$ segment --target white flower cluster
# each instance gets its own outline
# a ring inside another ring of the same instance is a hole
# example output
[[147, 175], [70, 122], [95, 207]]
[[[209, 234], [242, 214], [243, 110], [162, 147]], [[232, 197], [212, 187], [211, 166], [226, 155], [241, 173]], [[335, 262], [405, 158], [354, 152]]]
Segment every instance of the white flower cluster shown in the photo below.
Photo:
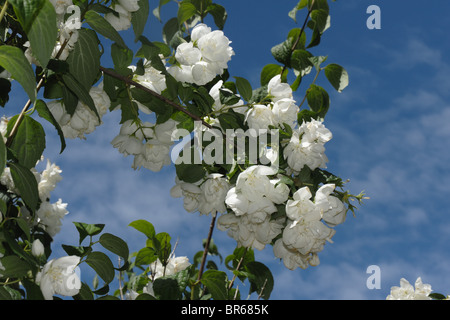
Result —
[[131, 26], [132, 12], [135, 12], [139, 10], [139, 3], [138, 5], [139, 0], [118, 0], [118, 3], [114, 3], [111, 8], [116, 12], [112, 12], [105, 14], [104, 18], [111, 24], [116, 31], [128, 30]]
[[396, 286], [391, 287], [390, 293], [385, 300], [432, 300], [429, 296], [432, 291], [431, 285], [423, 283], [421, 277], [418, 277], [413, 287], [406, 279], [402, 278], [400, 281], [400, 287]]
[[278, 127], [283, 127], [288, 124], [292, 129], [297, 124], [297, 118], [298, 108], [294, 99], [291, 87], [287, 83], [283, 83], [279, 74], [270, 80], [268, 84], [268, 95], [272, 102], [266, 105], [260, 104], [256, 104], [247, 111], [245, 119], [250, 128], [257, 130], [263, 129], [267, 129], [271, 126]]
[[178, 198], [183, 196], [183, 205], [186, 211], [191, 212], [198, 211], [200, 214], [205, 215], [211, 214], [214, 216], [218, 213], [222, 213], [226, 212], [225, 199], [230, 186], [228, 181], [222, 174], [210, 174], [202, 180], [195, 183], [189, 183], [182, 181], [176, 177], [176, 185], [171, 190], [171, 196]]
[[336, 231], [330, 227], [341, 223], [345, 220], [346, 210], [342, 202], [330, 194], [336, 187], [332, 184], [325, 184], [316, 191], [314, 202], [311, 200], [312, 195], [308, 187], [304, 187], [296, 191], [293, 196], [293, 200], [288, 200], [286, 204], [286, 209], [287, 223], [280, 239], [276, 240], [273, 248], [275, 256], [283, 260], [284, 265], [289, 269], [293, 270], [299, 267], [305, 269], [310, 265], [315, 266], [319, 264], [318, 254], [323, 248], [327, 240], [332, 243], [331, 239]]
[[291, 138], [284, 150], [284, 156], [291, 170], [295, 173], [297, 173], [306, 165], [312, 170], [319, 168], [326, 168], [326, 163], [329, 161], [325, 154], [325, 149], [324, 144], [332, 139], [332, 133], [325, 127], [321, 121], [315, 120], [314, 119], [309, 122], [305, 122], [300, 125], [298, 129], [294, 130]]
[[194, 83], [198, 85], [204, 85], [208, 83], [218, 75], [222, 74], [231, 58], [234, 53], [233, 49], [228, 45], [231, 43], [221, 30], [216, 30], [212, 31], [211, 28], [204, 24], [198, 24], [193, 29], [191, 33], [191, 41], [182, 43], [176, 49], [175, 57], [179, 65], [173, 65], [168, 68], [168, 72], [178, 81], [189, 83]]
[[[53, 116], [60, 126], [63, 132], [65, 138], [74, 139], [76, 138], [85, 139], [85, 135], [93, 132], [97, 126], [101, 124], [97, 116], [87, 105], [80, 101], [78, 101], [74, 114], [70, 115], [66, 110], [62, 100], [53, 100], [46, 103]], [[103, 83], [101, 83], [96, 87], [92, 87], [89, 92], [90, 95], [93, 100], [99, 116], [101, 117], [106, 114], [110, 106], [110, 101], [109, 97], [103, 89]]]
[[233, 212], [220, 216], [217, 223], [218, 229], [223, 231], [228, 230], [228, 234], [237, 241], [240, 246], [250, 247], [261, 250], [275, 238], [281, 231], [284, 226], [284, 217], [272, 219], [272, 214], [278, 211], [276, 204], [282, 204], [288, 199], [289, 189], [286, 184], [281, 183], [279, 179], [271, 179], [268, 177], [276, 174], [276, 170], [266, 166], [256, 165], [250, 167], [241, 173], [238, 178], [235, 187], [231, 188], [227, 194], [225, 201], [227, 205]]
[[[25, 219], [32, 226], [38, 225], [44, 229], [53, 238], [60, 230], [62, 224], [61, 220], [68, 214], [67, 203], [63, 203], [61, 199], [54, 203], [50, 203], [50, 194], [55, 188], [57, 183], [62, 179], [61, 175], [62, 170], [56, 165], [47, 160], [46, 168], [42, 171], [38, 172], [35, 167], [31, 169], [38, 183], [38, 190], [41, 203], [36, 213], [36, 217], [32, 219], [30, 212], [24, 207], [21, 208], [21, 217]], [[8, 188], [8, 191], [20, 196], [20, 193], [15, 186], [11, 175], [10, 168], [6, 167], [3, 172], [0, 178], [0, 183], [4, 185]]]
[[[150, 263], [149, 269], [151, 273], [148, 284], [142, 289], [144, 294], [145, 293], [149, 294], [153, 296], [155, 295], [153, 288], [153, 281], [159, 278], [173, 275], [188, 268], [191, 264], [186, 256], [178, 257], [173, 256], [168, 259], [166, 267], [165, 267], [159, 259], [151, 264]], [[127, 300], [134, 300], [139, 294], [134, 290], [130, 289], [127, 293]]]
[[173, 144], [171, 135], [177, 124], [175, 120], [170, 119], [162, 124], [155, 124], [148, 122], [137, 122], [132, 120], [128, 120], [123, 123], [121, 127], [120, 132], [111, 142], [114, 147], [125, 156], [132, 155], [134, 159], [132, 167], [137, 170], [143, 167], [155, 172], [160, 171], [163, 166], [170, 164], [170, 149]]

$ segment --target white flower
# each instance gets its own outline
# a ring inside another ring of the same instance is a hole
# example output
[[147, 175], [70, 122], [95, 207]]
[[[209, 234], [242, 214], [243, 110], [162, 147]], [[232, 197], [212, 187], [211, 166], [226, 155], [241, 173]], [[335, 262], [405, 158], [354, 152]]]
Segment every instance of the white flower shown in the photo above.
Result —
[[423, 284], [421, 277], [417, 277], [414, 288], [406, 279], [402, 278], [400, 281], [400, 287], [396, 286], [391, 287], [390, 293], [385, 300], [431, 300], [429, 295], [432, 291], [431, 285], [427, 284]]
[[171, 75], [178, 81], [188, 83], [192, 83], [194, 82], [192, 74], [192, 66], [183, 65], [177, 66], [179, 65], [174, 65], [169, 67], [168, 66], [167, 72]]
[[42, 172], [38, 184], [38, 189], [40, 198], [43, 202], [50, 198], [50, 192], [54, 190], [58, 182], [62, 180], [61, 173], [62, 171], [58, 165], [52, 164], [47, 158], [47, 164], [46, 168]]
[[228, 61], [230, 61], [231, 57], [234, 53], [233, 49], [229, 46], [230, 42], [228, 38], [224, 34], [221, 30], [216, 30], [205, 34], [200, 37], [197, 42], [197, 45], [201, 52], [203, 59], [211, 63], [213, 63], [220, 69], [226, 69]]
[[197, 25], [192, 29], [191, 36], [191, 40], [195, 42], [205, 35], [211, 32], [211, 28], [209, 27], [205, 24], [202, 23]]
[[58, 294], [65, 296], [72, 296], [77, 295], [81, 287], [81, 281], [75, 270], [80, 261], [80, 257], [76, 256], [67, 256], [57, 259], [53, 259], [46, 263], [42, 271], [37, 274], [36, 281], [40, 286], [43, 295], [46, 300], [53, 300], [53, 295]]
[[[87, 105], [80, 101], [79, 100], [74, 113], [71, 117], [66, 111], [62, 101], [48, 101], [47, 105], [55, 119], [59, 124], [65, 137], [71, 139], [79, 138], [81, 139], [85, 139], [85, 135], [93, 132], [98, 125], [102, 124], [99, 121], [98, 117]], [[101, 118], [106, 113], [110, 106], [110, 100], [103, 88], [102, 82], [99, 86], [91, 88], [89, 93], [94, 102], [98, 114]]]
[[203, 194], [198, 182], [194, 184], [185, 182], [176, 177], [175, 181], [176, 183], [174, 187], [170, 191], [171, 196], [176, 198], [183, 197], [183, 206], [187, 212], [193, 212], [197, 211], [202, 200]]
[[319, 168], [326, 168], [326, 163], [329, 161], [325, 154], [325, 149], [324, 144], [332, 138], [332, 134], [320, 121], [312, 120], [312, 121], [304, 123], [296, 130], [294, 130], [290, 141], [284, 150], [284, 156], [289, 166], [294, 172], [298, 172], [306, 165], [312, 170]]
[[33, 256], [38, 257], [42, 256], [44, 253], [44, 247], [42, 243], [39, 239], [37, 239], [33, 241], [31, 249], [31, 252]]
[[274, 122], [281, 126], [285, 123], [293, 128], [294, 128], [295, 124], [297, 121], [297, 116], [299, 109], [295, 103], [295, 100], [287, 98], [283, 98], [278, 100], [273, 104], [272, 111], [274, 115]]
[[268, 129], [270, 125], [274, 125], [275, 121], [274, 116], [270, 107], [265, 105], [255, 105], [250, 109], [248, 110], [246, 116], [245, 120], [248, 124], [251, 129], [259, 130]]
[[179, 44], [176, 50], [175, 57], [178, 62], [183, 65], [187, 65], [191, 66], [200, 61], [200, 60], [202, 56], [200, 50], [194, 46], [192, 42], [185, 42], [183, 43]]
[[67, 7], [73, 5], [73, 4], [72, 0], [50, 0], [50, 1], [55, 8], [55, 10], [58, 15], [65, 14], [66, 12]]
[[[150, 62], [144, 59], [144, 75], [134, 75], [133, 80], [153, 91], [154, 91], [160, 94], [167, 88], [164, 74], [160, 71], [151, 66]], [[133, 72], [137, 68], [134, 66], [128, 66]], [[145, 112], [148, 113], [150, 112]]]
[[205, 181], [201, 184], [200, 188], [204, 196], [200, 198], [199, 210], [200, 214], [204, 214], [206, 215], [210, 213], [214, 216], [217, 212], [222, 213], [226, 212], [225, 199], [227, 195], [228, 190], [230, 189], [230, 185], [227, 179], [220, 174], [211, 174], [207, 176]]
[[139, 3], [138, 5], [139, 0], [118, 0], [120, 5], [126, 10], [130, 12], [134, 12], [139, 10]]
[[293, 98], [292, 90], [289, 84], [281, 82], [281, 75], [276, 75], [269, 81], [268, 86], [268, 94], [270, 95], [273, 102], [286, 98], [291, 99]]
[[36, 213], [38, 220], [39, 224], [43, 226], [45, 231], [53, 238], [60, 230], [62, 223], [61, 221], [68, 212], [66, 208], [68, 203], [62, 203], [61, 198], [55, 203], [51, 203], [47, 201], [42, 202], [39, 208]]
[[[282, 239], [278, 239], [273, 246], [274, 257], [281, 258], [285, 267], [291, 270], [295, 270], [298, 267], [305, 269], [309, 266], [312, 259], [313, 255], [303, 255], [296, 250], [289, 249], [284, 243]], [[316, 256], [317, 258], [317, 254], [313, 254]]]
[[192, 78], [194, 83], [198, 85], [204, 85], [208, 83], [213, 80], [218, 73], [214, 65], [211, 63], [204, 61], [199, 61], [193, 65], [191, 70], [192, 72]]
[[280, 234], [281, 231], [284, 226], [284, 218], [271, 219], [269, 214], [261, 212], [254, 212], [256, 213], [239, 216], [232, 213], [219, 216], [217, 223], [218, 230], [227, 231], [229, 236], [236, 240], [239, 246], [250, 247], [259, 250], [264, 249], [265, 245], [270, 244], [275, 237]]
[[113, 8], [118, 14], [118, 18], [114, 13], [109, 13], [105, 14], [104, 18], [111, 24], [116, 31], [126, 30], [130, 28], [131, 26], [131, 13], [122, 6], [120, 4], [116, 4]]
[[335, 188], [335, 184], [327, 184], [320, 187], [316, 192], [314, 201], [321, 211], [323, 221], [325, 221], [329, 226], [333, 227], [344, 222], [346, 217], [346, 211], [344, 204], [336, 197], [331, 195], [331, 194]]
[[153, 281], [154, 280], [161, 277], [173, 275], [188, 268], [191, 264], [188, 258], [184, 256], [180, 257], [176, 257], [172, 256], [167, 262], [167, 264], [165, 267], [159, 259], [151, 264], [150, 263], [149, 269], [152, 273], [151, 277]]
[[155, 139], [151, 139], [144, 144], [141, 148], [138, 153], [135, 154], [134, 162], [132, 168], [137, 169], [143, 167], [152, 171], [157, 172], [161, 170], [165, 166], [170, 164], [170, 146], [162, 143]]

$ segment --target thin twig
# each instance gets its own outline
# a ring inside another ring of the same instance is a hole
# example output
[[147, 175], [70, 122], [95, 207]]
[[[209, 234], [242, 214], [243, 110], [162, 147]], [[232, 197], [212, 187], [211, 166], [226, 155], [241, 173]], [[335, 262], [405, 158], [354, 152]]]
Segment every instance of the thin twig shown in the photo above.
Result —
[[[122, 271], [119, 271], [119, 276], [118, 280], [119, 284], [119, 289], [121, 300], [124, 300], [123, 290], [122, 279]], [[121, 262], [121, 258], [122, 257], [118, 256], [118, 268], [120, 269], [121, 265], [120, 267]]]
[[200, 267], [198, 277], [198, 281], [200, 281], [203, 273], [204, 267], [206, 262], [206, 258], [208, 253], [210, 243], [215, 225], [216, 215], [213, 215], [213, 217], [210, 226], [208, 236], [206, 241], [204, 250]]
[[[235, 270], [236, 271], [238, 271], [247, 253], [248, 248], [245, 248], [244, 253], [240, 260], [239, 261], [237, 266]], [[229, 285], [228, 289], [231, 289], [237, 276], [236, 273], [233, 276], [233, 277]]]

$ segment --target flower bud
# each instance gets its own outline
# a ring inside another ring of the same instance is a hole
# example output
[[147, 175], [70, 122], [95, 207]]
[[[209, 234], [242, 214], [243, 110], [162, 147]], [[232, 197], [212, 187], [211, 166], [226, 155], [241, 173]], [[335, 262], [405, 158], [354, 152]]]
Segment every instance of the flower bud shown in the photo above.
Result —
[[40, 240], [38, 239], [37, 239], [32, 243], [32, 247], [31, 251], [33, 256], [38, 257], [42, 256], [44, 253], [44, 247]]

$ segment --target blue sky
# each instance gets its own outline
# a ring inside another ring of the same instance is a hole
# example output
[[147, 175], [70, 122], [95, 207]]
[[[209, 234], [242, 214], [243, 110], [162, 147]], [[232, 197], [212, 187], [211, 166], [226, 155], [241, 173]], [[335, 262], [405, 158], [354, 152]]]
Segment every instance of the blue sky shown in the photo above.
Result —
[[[328, 170], [345, 179], [350, 179], [347, 188], [356, 194], [364, 189], [370, 198], [353, 216], [349, 214], [345, 223], [337, 227], [333, 244], [327, 244], [319, 256], [321, 265], [291, 272], [273, 257], [271, 246], [256, 254], [257, 259], [271, 268], [276, 281], [271, 299], [385, 299], [391, 287], [397, 285], [402, 277], [413, 283], [419, 276], [437, 292], [450, 293], [449, 257], [450, 223], [450, 192], [447, 186], [450, 176], [449, 162], [450, 114], [450, 60], [447, 55], [450, 49], [450, 21], [447, 17], [450, 7], [447, 0], [434, 0], [424, 5], [422, 1], [341, 0], [330, 4], [331, 28], [324, 34], [321, 45], [310, 51], [317, 55], [328, 55], [328, 62], [343, 65], [350, 75], [350, 85], [339, 94], [322, 78], [319, 82], [330, 94], [332, 104], [324, 124], [333, 132], [333, 139], [327, 143]], [[180, 199], [171, 198], [169, 192], [174, 183], [175, 173], [172, 165], [156, 174], [147, 170], [134, 171], [131, 167], [132, 159], [124, 157], [109, 144], [118, 132], [119, 113], [110, 113], [104, 116], [104, 124], [84, 140], [67, 141], [67, 149], [59, 156], [59, 140], [53, 128], [46, 126], [48, 147], [44, 155], [63, 169], [63, 179], [52, 195], [55, 200], [59, 197], [69, 204], [62, 231], [55, 238], [54, 255], [65, 255], [59, 244], [76, 244], [77, 232], [71, 222], [106, 223], [106, 230], [125, 239], [133, 250], [138, 250], [144, 243], [144, 238], [127, 224], [136, 219], [146, 219], [154, 224], [157, 232], [166, 231], [178, 242], [176, 255], [192, 257], [201, 247], [201, 241], [207, 235], [210, 218], [185, 212]], [[262, 67], [274, 62], [269, 49], [284, 40], [290, 29], [301, 26], [305, 12], [299, 11], [297, 25], [286, 15], [298, 1], [247, 0], [238, 2], [216, 1], [225, 6], [229, 16], [224, 30], [236, 54], [229, 65], [230, 75], [246, 77], [257, 88]], [[368, 30], [366, 8], [373, 3], [381, 8], [381, 30]], [[235, 242], [223, 232], [215, 229], [213, 237], [224, 257], [233, 251]], [[366, 268], [371, 265], [379, 265], [381, 272], [381, 289], [368, 290]], [[16, 85], [17, 94], [12, 95], [4, 114], [18, 113], [27, 99]], [[151, 17], [144, 34], [151, 40], [160, 40], [161, 24]], [[162, 10], [163, 18], [172, 17], [174, 5], [170, 4]], [[296, 100], [301, 100], [306, 84], [313, 80], [306, 78]], [[105, 59], [102, 63], [108, 67], [109, 60]], [[151, 7], [156, 6], [155, 1], [150, 1]]]

